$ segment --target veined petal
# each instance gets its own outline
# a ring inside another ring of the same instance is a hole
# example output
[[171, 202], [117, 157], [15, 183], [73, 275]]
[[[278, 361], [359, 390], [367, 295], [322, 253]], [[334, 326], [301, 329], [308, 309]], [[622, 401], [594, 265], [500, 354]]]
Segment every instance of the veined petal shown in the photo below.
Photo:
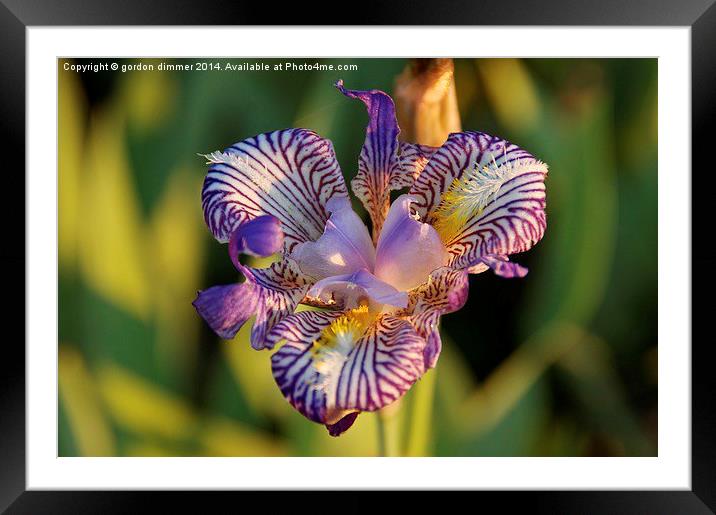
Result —
[[193, 304], [198, 313], [204, 318], [209, 325], [222, 339], [233, 339], [240, 328], [249, 318], [255, 314], [257, 299], [254, 290], [254, 285], [248, 281], [243, 283], [221, 286], [215, 286], [199, 292]]
[[467, 271], [445, 267], [433, 272], [427, 282], [419, 288], [411, 292], [411, 307], [407, 310], [412, 313], [408, 318], [416, 329], [419, 335], [427, 340], [424, 354], [425, 368], [434, 368], [441, 350], [441, 341], [439, 331], [439, 320], [441, 315], [456, 311], [463, 307], [467, 299], [469, 287]]
[[352, 273], [325, 278], [315, 283], [307, 293], [308, 297], [318, 299], [328, 304], [334, 304], [344, 309], [356, 308], [366, 301], [370, 300], [377, 304], [383, 304], [403, 308], [408, 306], [408, 294], [398, 290], [389, 284], [379, 279], [364, 268]]
[[350, 273], [361, 268], [372, 270], [375, 262], [375, 251], [368, 230], [363, 222], [352, 209], [349, 199], [341, 197], [330, 199], [326, 207], [331, 214], [326, 224], [324, 234], [316, 242], [305, 242], [296, 246], [291, 255], [297, 262], [302, 272], [316, 279], [322, 279], [327, 277]]
[[448, 140], [431, 158], [411, 189], [411, 194], [416, 197], [415, 207], [417, 212], [436, 227], [451, 256], [450, 266], [468, 267], [484, 255], [507, 255], [528, 250], [542, 237], [546, 226], [546, 200], [544, 180], [547, 174], [547, 166], [522, 149], [502, 139], [477, 132], [452, 133]]
[[[528, 272], [527, 268], [516, 263], [510, 262], [508, 256], [496, 255], [488, 255], [480, 258], [477, 265], [482, 264], [492, 269], [495, 274], [505, 278], [521, 278], [526, 276]], [[468, 268], [468, 272], [473, 273], [479, 273], [481, 270], [474, 272], [476, 265], [474, 264]]]
[[289, 258], [285, 258], [280, 262], [274, 263], [267, 268], [253, 268], [243, 267], [248, 282], [252, 283], [257, 297], [256, 316], [251, 333], [251, 344], [255, 349], [272, 348], [274, 343], [268, 339], [268, 335], [275, 325], [287, 316], [294, 312], [297, 306], [308, 290], [310, 283], [300, 271], [294, 261]]
[[372, 319], [366, 308], [337, 314], [325, 312], [303, 312], [292, 315], [276, 326], [274, 331], [286, 342], [272, 357], [272, 367], [277, 384], [288, 401], [307, 418], [327, 425], [333, 434], [352, 421], [350, 415], [357, 412], [378, 410], [402, 396], [424, 372], [423, 355], [425, 343], [408, 321], [387, 315]]
[[366, 138], [359, 157], [358, 171], [351, 184], [354, 193], [363, 203], [371, 218], [374, 242], [379, 234], [389, 207], [391, 183], [391, 178], [397, 165], [398, 142], [397, 138], [400, 130], [397, 122], [393, 100], [385, 93], [378, 90], [362, 91], [345, 89], [341, 79], [335, 85], [347, 97], [358, 99], [367, 107], [369, 122], [366, 128]]
[[263, 134], [241, 141], [221, 152], [215, 152], [206, 156], [210, 166], [202, 189], [202, 204], [207, 225], [219, 242], [226, 242], [240, 224], [262, 215], [270, 215], [279, 220], [285, 237], [286, 250], [290, 251], [298, 243], [319, 239], [328, 216], [324, 208], [328, 200], [334, 197], [347, 197], [347, 190], [331, 142], [306, 129], [286, 129]]
[[398, 164], [391, 177], [389, 186], [391, 191], [404, 188], [410, 188], [428, 163], [430, 158], [438, 148], [425, 145], [421, 145], [409, 143], [400, 143], [399, 147]]
[[413, 199], [410, 195], [402, 195], [393, 202], [377, 244], [375, 274], [378, 278], [392, 285], [402, 291], [407, 291], [425, 282], [432, 271], [445, 265], [449, 257], [438, 234], [432, 226], [417, 220], [410, 214], [410, 206]]

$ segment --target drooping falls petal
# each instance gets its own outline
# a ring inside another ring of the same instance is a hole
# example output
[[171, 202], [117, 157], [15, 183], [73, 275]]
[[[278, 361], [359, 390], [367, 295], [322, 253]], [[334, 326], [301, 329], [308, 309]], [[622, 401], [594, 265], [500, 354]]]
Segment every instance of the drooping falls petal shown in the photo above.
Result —
[[241, 141], [221, 152], [215, 152], [206, 156], [210, 166], [202, 189], [202, 205], [206, 223], [219, 242], [226, 242], [240, 224], [262, 215], [270, 215], [279, 220], [285, 237], [285, 244], [288, 252], [298, 243], [318, 239], [323, 232], [328, 215], [324, 207], [330, 198], [347, 196], [347, 190], [331, 142], [306, 129], [286, 129], [263, 134]]
[[430, 276], [427, 282], [410, 294], [409, 319], [421, 337], [425, 338], [426, 344], [424, 355], [426, 368], [434, 368], [441, 350], [441, 341], [439, 331], [439, 320], [441, 315], [459, 310], [463, 307], [467, 299], [469, 286], [467, 271], [445, 267], [434, 271]]
[[470, 266], [467, 270], [470, 273], [480, 273], [488, 269], [492, 269], [495, 274], [505, 278], [521, 278], [526, 276], [528, 272], [527, 268], [514, 262], [510, 262], [508, 256], [496, 255], [482, 256], [477, 263]]
[[331, 214], [326, 224], [323, 235], [316, 242], [305, 242], [297, 245], [291, 255], [297, 262], [302, 272], [316, 279], [322, 279], [328, 277], [349, 273], [362, 268], [372, 270], [375, 262], [375, 251], [368, 230], [363, 222], [353, 210], [347, 198], [337, 197], [328, 201], [326, 208]]
[[213, 287], [199, 293], [193, 304], [199, 313], [219, 336], [226, 339], [233, 338], [244, 323], [252, 316], [256, 316], [251, 333], [251, 344], [255, 349], [271, 348], [274, 343], [267, 339], [268, 332], [282, 319], [293, 312], [308, 290], [310, 284], [290, 259], [286, 258], [280, 262], [274, 263], [269, 267], [261, 269], [238, 265], [246, 279], [243, 283], [233, 285]]
[[365, 307], [341, 313], [329, 312], [301, 312], [288, 317], [274, 328], [272, 334], [286, 341], [272, 357], [272, 366], [275, 379], [282, 393], [297, 410], [311, 420], [326, 424], [334, 435], [353, 421], [356, 412], [378, 410], [400, 398], [424, 372], [423, 355], [425, 343], [408, 321], [388, 315], [373, 317]]
[[222, 339], [233, 339], [238, 331], [248, 319], [255, 314], [257, 297], [254, 293], [254, 287], [252, 283], [245, 283], [220, 286], [215, 286], [199, 292], [193, 304], [198, 313], [204, 318], [209, 325]]
[[432, 157], [411, 188], [411, 194], [416, 198], [415, 207], [418, 213], [437, 228], [451, 257], [450, 266], [470, 267], [481, 257], [489, 255], [507, 255], [528, 250], [543, 236], [546, 225], [546, 200], [544, 180], [547, 174], [547, 166], [522, 149], [502, 139], [477, 132], [464, 132], [450, 135], [449, 139]]
[[448, 257], [441, 239], [433, 227], [417, 220], [411, 215], [410, 208], [413, 198], [408, 195], [402, 195], [393, 202], [377, 243], [375, 276], [402, 291], [407, 291], [425, 282], [432, 271], [446, 264]]
[[361, 269], [353, 273], [329, 277], [316, 282], [307, 293], [307, 297], [317, 299], [329, 305], [335, 305], [343, 309], [351, 309], [356, 308], [366, 303], [373, 305], [387, 305], [402, 308], [408, 307], [408, 296], [406, 292], [398, 290], [394, 287], [382, 281], [365, 269]]

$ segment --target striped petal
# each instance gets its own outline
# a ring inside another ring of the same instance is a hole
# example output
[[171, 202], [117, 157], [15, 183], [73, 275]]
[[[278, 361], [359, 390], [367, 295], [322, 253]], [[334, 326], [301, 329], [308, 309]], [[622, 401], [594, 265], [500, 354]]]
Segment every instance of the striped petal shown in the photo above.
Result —
[[502, 139], [477, 132], [452, 133], [446, 143], [434, 153], [411, 189], [411, 195], [416, 196], [415, 209], [428, 222], [435, 226], [451, 255], [450, 265], [456, 267], [470, 267], [482, 257], [492, 255], [504, 256], [528, 250], [542, 237], [546, 226], [546, 200], [544, 180], [547, 174], [547, 166], [522, 149]]
[[399, 147], [398, 164], [397, 169], [393, 172], [389, 186], [391, 190], [395, 190], [405, 188], [410, 188], [428, 163], [430, 158], [438, 148], [428, 146], [409, 143], [400, 143]]
[[408, 321], [387, 314], [376, 318], [364, 308], [340, 313], [330, 312], [303, 312], [292, 315], [277, 325], [272, 333], [277, 338], [286, 340], [284, 344], [272, 357], [273, 373], [281, 392], [298, 411], [311, 420], [328, 425], [332, 435], [353, 421], [356, 412], [378, 410], [400, 398], [424, 372], [423, 355], [425, 341]]
[[486, 268], [492, 269], [495, 274], [505, 278], [521, 278], [526, 276], [528, 272], [527, 268], [516, 263], [510, 262], [508, 256], [496, 255], [491, 255], [480, 258], [479, 263], [468, 268], [468, 273], [479, 273], [485, 269], [476, 269], [482, 264]]
[[360, 199], [371, 217], [373, 237], [376, 242], [390, 205], [390, 191], [411, 186], [415, 178], [422, 170], [434, 148], [425, 146], [399, 143], [397, 138], [400, 131], [396, 117], [394, 103], [390, 96], [379, 90], [362, 91], [345, 89], [342, 81], [338, 81], [335, 86], [347, 97], [358, 99], [367, 107], [369, 122], [366, 128], [366, 137], [359, 158], [358, 173], [351, 183], [354, 194]]
[[331, 142], [306, 129], [286, 129], [263, 134], [241, 141], [221, 152], [215, 152], [206, 156], [210, 166], [202, 189], [202, 204], [206, 223], [219, 242], [226, 242], [242, 223], [263, 215], [271, 215], [279, 221], [285, 237], [285, 247], [288, 252], [298, 243], [318, 239], [323, 232], [328, 215], [324, 207], [330, 198], [347, 196], [347, 190]]
[[408, 318], [416, 329], [419, 335], [427, 341], [424, 353], [425, 367], [430, 369], [435, 366], [441, 350], [441, 342], [439, 330], [439, 320], [441, 315], [459, 310], [463, 307], [467, 299], [469, 286], [467, 271], [445, 267], [433, 272], [426, 284], [411, 292], [410, 306], [408, 312], [412, 313]]
[[268, 267], [259, 269], [244, 267], [248, 282], [252, 283], [257, 300], [256, 305], [256, 316], [251, 333], [251, 344], [255, 349], [272, 348], [272, 342], [268, 339], [268, 335], [275, 325], [294, 311], [308, 290], [310, 283], [300, 271], [293, 260], [285, 258], [281, 262], [275, 263]]

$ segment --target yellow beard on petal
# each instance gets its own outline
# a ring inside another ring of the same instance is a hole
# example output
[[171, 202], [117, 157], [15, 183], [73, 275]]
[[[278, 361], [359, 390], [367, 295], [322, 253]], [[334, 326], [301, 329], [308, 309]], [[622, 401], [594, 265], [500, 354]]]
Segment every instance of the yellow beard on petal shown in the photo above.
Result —
[[479, 216], [494, 199], [501, 187], [506, 183], [517, 176], [530, 171], [546, 171], [546, 165], [541, 162], [531, 160], [527, 161], [517, 160], [511, 162], [498, 164], [492, 155], [492, 160], [481, 168], [476, 164], [471, 168], [466, 169], [459, 178], [455, 179], [443, 194], [440, 202], [433, 215], [433, 225], [445, 244], [450, 243], [460, 232], [471, 219]]
[[329, 374], [333, 368], [342, 363], [354, 345], [366, 331], [372, 317], [367, 304], [349, 311], [335, 320], [325, 329], [313, 344], [311, 351], [314, 357], [315, 367], [318, 372], [325, 375]]
[[321, 334], [313, 344], [311, 351], [314, 361], [313, 366], [319, 375], [318, 380], [313, 387], [324, 392], [328, 400], [325, 424], [334, 424], [344, 416], [356, 410], [344, 410], [336, 408], [333, 404], [338, 377], [348, 357], [356, 342], [363, 336], [376, 314], [370, 312], [367, 304], [351, 310], [332, 322]]

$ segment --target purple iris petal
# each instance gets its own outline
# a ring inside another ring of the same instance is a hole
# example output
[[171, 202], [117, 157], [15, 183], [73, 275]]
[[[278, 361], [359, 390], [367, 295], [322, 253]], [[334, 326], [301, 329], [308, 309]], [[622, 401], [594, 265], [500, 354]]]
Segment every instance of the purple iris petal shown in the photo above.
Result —
[[368, 230], [363, 222], [353, 210], [348, 198], [334, 198], [328, 201], [326, 208], [331, 214], [326, 224], [323, 235], [315, 242], [307, 242], [297, 245], [291, 256], [297, 261], [302, 272], [317, 279], [349, 273], [362, 268], [372, 270], [374, 266], [375, 252]]
[[462, 268], [477, 262], [478, 258], [490, 255], [508, 255], [526, 251], [542, 238], [546, 227], [546, 203], [545, 182], [548, 167], [522, 148], [503, 139], [479, 132], [452, 133], [446, 142], [433, 155], [412, 186], [409, 194], [415, 198], [414, 210], [425, 220], [438, 228], [452, 257], [449, 265]]
[[528, 272], [527, 268], [516, 263], [510, 261], [506, 256], [498, 255], [483, 256], [479, 261], [491, 268], [495, 274], [505, 278], [521, 278], [526, 276]]
[[328, 429], [329, 435], [335, 437], [339, 436], [351, 427], [355, 421], [360, 412], [356, 411], [348, 414], [342, 418], [337, 422], [333, 424], [327, 424], [326, 427]]
[[362, 201], [372, 220], [374, 240], [381, 229], [389, 203], [389, 193], [392, 188], [391, 178], [398, 170], [397, 155], [399, 146], [397, 137], [400, 131], [397, 122], [394, 103], [390, 96], [379, 90], [360, 91], [345, 89], [340, 79], [336, 84], [339, 91], [348, 97], [360, 100], [366, 107], [369, 117], [364, 144], [360, 155], [358, 173], [351, 183], [355, 195]]
[[315, 240], [320, 236], [328, 216], [323, 208], [332, 197], [347, 197], [347, 190], [331, 142], [306, 129], [285, 129], [258, 135], [236, 143], [222, 152], [215, 152], [206, 156], [209, 166], [202, 190], [202, 204], [205, 220], [213, 235], [221, 242], [226, 242], [238, 226], [250, 219], [263, 215], [271, 215], [280, 220], [289, 252], [298, 243]]
[[260, 257], [264, 257], [272, 255], [280, 250], [284, 239], [279, 220], [273, 216], [267, 215], [263, 215], [242, 224], [232, 233], [229, 242], [229, 253], [231, 258], [235, 265], [239, 268], [239, 255], [243, 253]]
[[257, 299], [253, 292], [251, 283], [245, 283], [221, 286], [215, 286], [199, 292], [193, 304], [196, 310], [219, 336], [225, 339], [232, 339], [244, 323], [255, 314]]
[[356, 308], [364, 301], [371, 300], [378, 304], [383, 304], [403, 308], [408, 306], [408, 297], [407, 293], [399, 291], [392, 286], [380, 280], [364, 268], [353, 273], [329, 277], [318, 281], [308, 292], [308, 296], [318, 298], [327, 302], [333, 300], [346, 309]]
[[334, 312], [309, 312], [290, 315], [275, 327], [273, 333], [285, 342], [271, 358], [274, 377], [283, 395], [298, 411], [311, 420], [325, 424], [331, 434], [345, 431], [353, 422], [358, 411], [376, 411], [400, 398], [425, 371], [423, 354], [425, 341], [407, 320], [389, 315], [379, 316], [360, 334], [341, 333], [341, 338], [331, 341], [316, 342], [342, 314]]
[[433, 272], [428, 283], [411, 293], [414, 303], [413, 313], [409, 318], [419, 335], [426, 339], [426, 345], [424, 353], [425, 364], [426, 368], [434, 368], [441, 350], [441, 340], [439, 330], [440, 315], [460, 310], [467, 300], [469, 287], [467, 271], [444, 267]]
[[432, 226], [420, 222], [411, 216], [410, 205], [413, 200], [410, 195], [402, 195], [393, 202], [377, 244], [375, 275], [380, 279], [387, 282], [403, 292], [425, 283], [431, 272], [445, 264], [448, 257], [440, 237]]

